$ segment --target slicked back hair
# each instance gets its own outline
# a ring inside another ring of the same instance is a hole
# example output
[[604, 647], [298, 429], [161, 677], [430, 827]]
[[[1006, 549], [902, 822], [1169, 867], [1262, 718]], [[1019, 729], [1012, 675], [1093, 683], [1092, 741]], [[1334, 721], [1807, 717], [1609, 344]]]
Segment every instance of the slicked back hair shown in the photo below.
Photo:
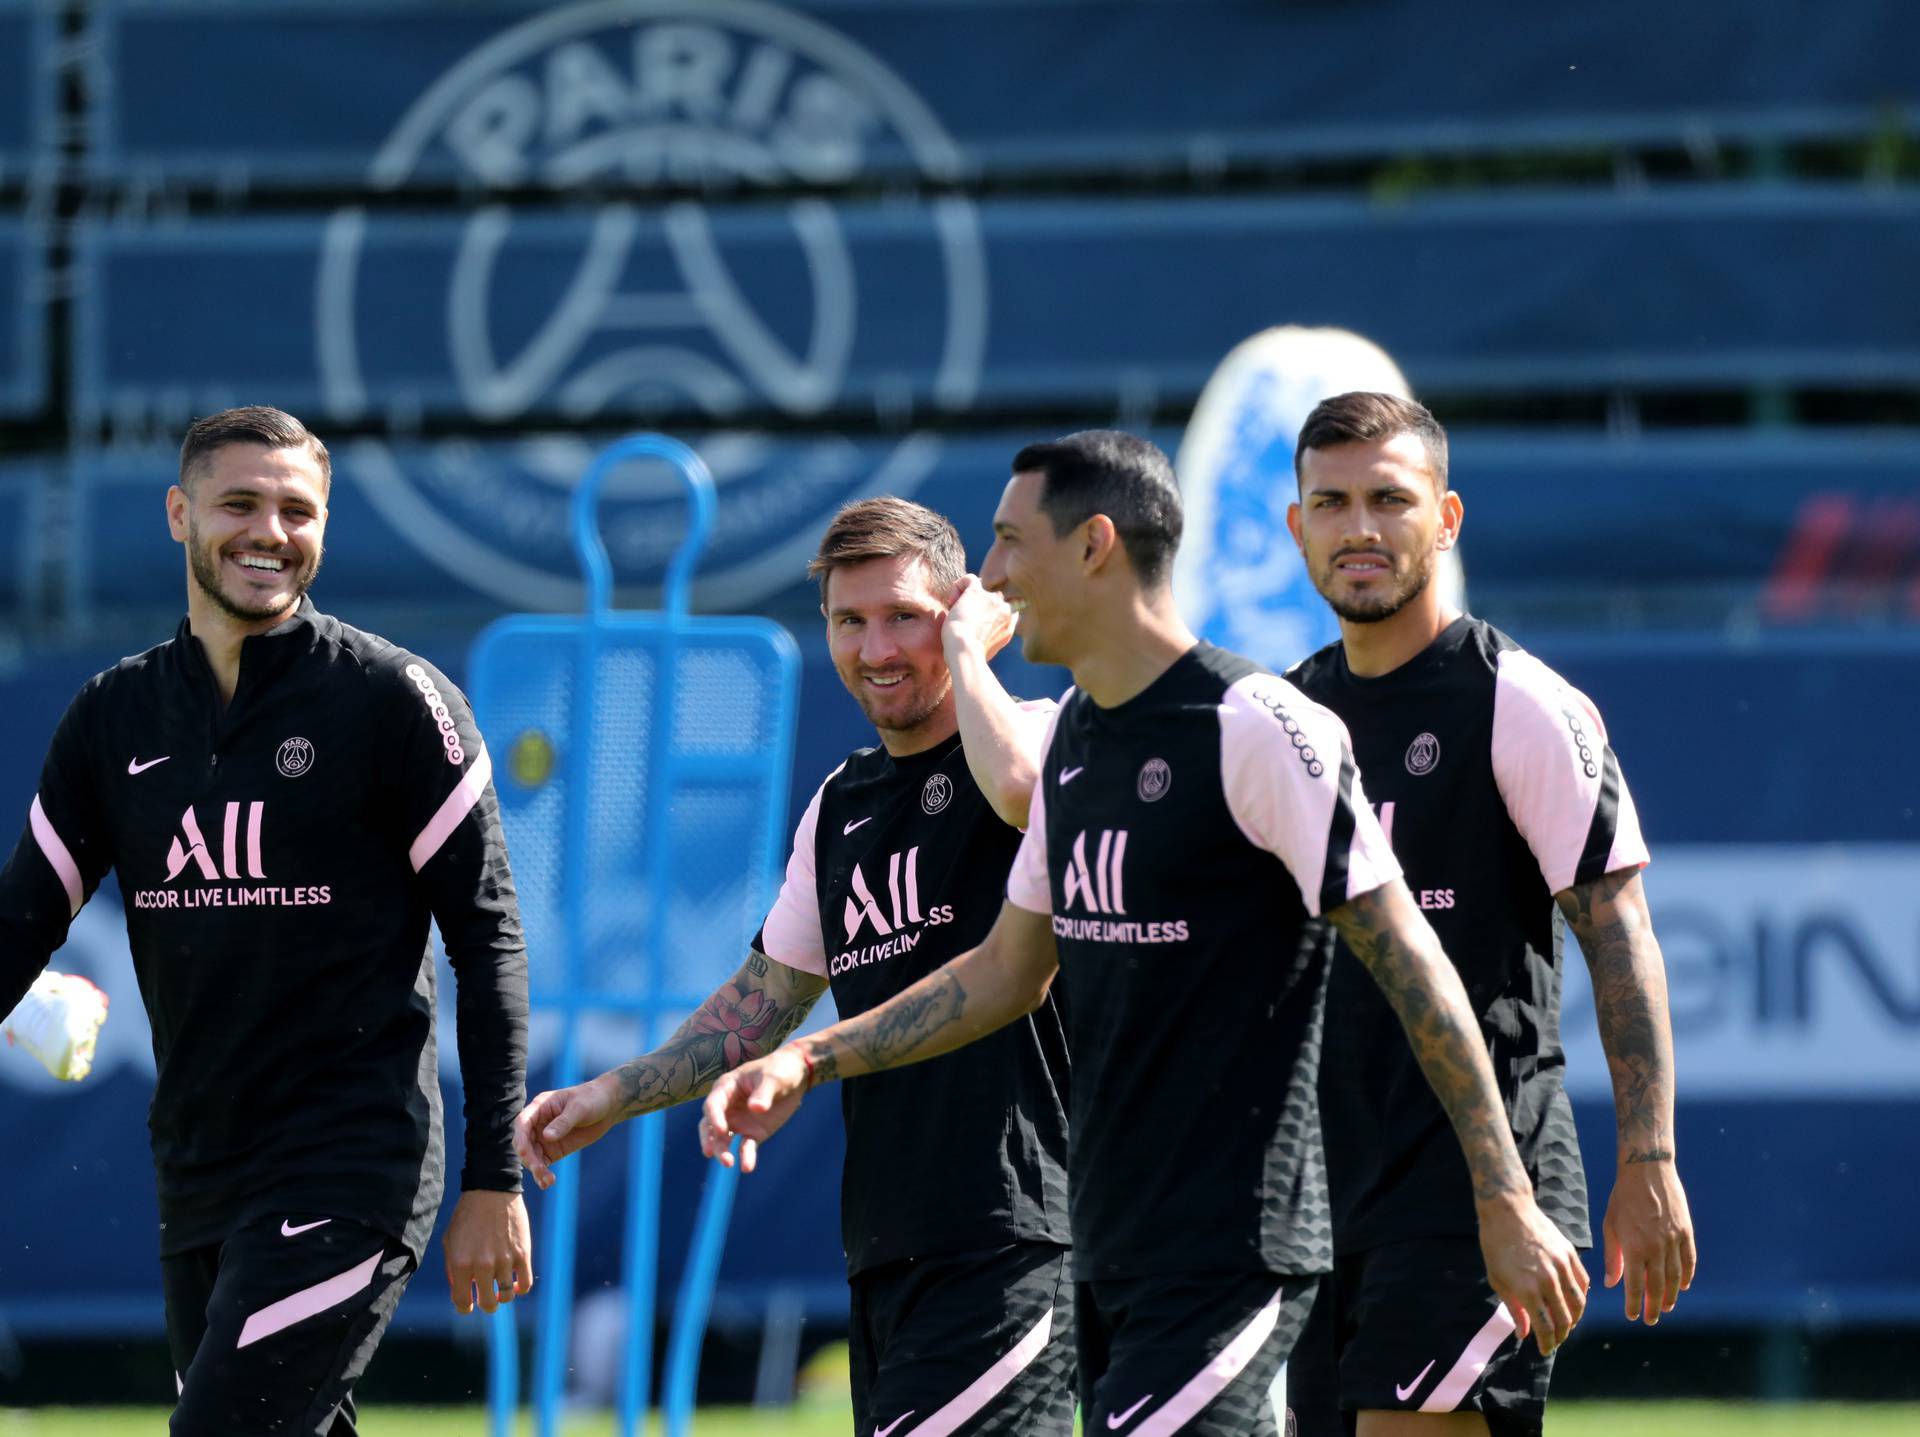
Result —
[[945, 602], [966, 571], [965, 549], [955, 526], [945, 517], [917, 503], [890, 495], [848, 503], [837, 513], [824, 534], [816, 556], [809, 562], [807, 574], [819, 582], [823, 607], [827, 601], [827, 583], [832, 570], [882, 558], [913, 557], [926, 566], [932, 590]]
[[1023, 448], [1013, 459], [1012, 474], [1039, 472], [1045, 479], [1038, 506], [1047, 515], [1056, 538], [1099, 513], [1111, 519], [1135, 575], [1143, 586], [1156, 587], [1168, 574], [1183, 531], [1183, 507], [1171, 462], [1162, 450], [1146, 439], [1115, 430], [1088, 430]]
[[1294, 460], [1297, 483], [1302, 476], [1302, 460], [1306, 452], [1354, 442], [1383, 442], [1403, 434], [1412, 434], [1422, 442], [1437, 493], [1444, 495], [1448, 488], [1448, 442], [1446, 432], [1430, 411], [1415, 401], [1384, 393], [1356, 391], [1324, 399], [1311, 411], [1300, 432]]
[[323, 494], [330, 491], [331, 470], [330, 457], [325, 445], [296, 418], [276, 408], [265, 406], [248, 406], [230, 409], [196, 420], [188, 429], [180, 453], [179, 484], [189, 491], [215, 452], [235, 443], [258, 444], [270, 449], [307, 448], [320, 470]]

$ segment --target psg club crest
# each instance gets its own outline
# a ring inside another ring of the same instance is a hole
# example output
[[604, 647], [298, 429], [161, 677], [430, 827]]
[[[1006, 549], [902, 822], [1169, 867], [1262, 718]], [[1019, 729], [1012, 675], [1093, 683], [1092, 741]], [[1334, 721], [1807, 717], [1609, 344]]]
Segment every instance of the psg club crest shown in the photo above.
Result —
[[953, 784], [945, 774], [936, 772], [928, 778], [922, 792], [921, 803], [924, 812], [929, 815], [938, 814], [948, 806], [953, 796]]
[[1430, 732], [1423, 732], [1412, 741], [1405, 757], [1405, 766], [1410, 774], [1423, 777], [1436, 767], [1440, 754], [1440, 745], [1436, 737]]
[[1150, 803], [1157, 801], [1167, 793], [1171, 785], [1171, 767], [1161, 758], [1155, 757], [1147, 760], [1140, 771], [1137, 782], [1137, 794], [1142, 801]]
[[276, 766], [279, 773], [287, 778], [296, 778], [305, 774], [313, 765], [315, 754], [313, 745], [304, 737], [290, 737], [280, 746], [276, 758]]

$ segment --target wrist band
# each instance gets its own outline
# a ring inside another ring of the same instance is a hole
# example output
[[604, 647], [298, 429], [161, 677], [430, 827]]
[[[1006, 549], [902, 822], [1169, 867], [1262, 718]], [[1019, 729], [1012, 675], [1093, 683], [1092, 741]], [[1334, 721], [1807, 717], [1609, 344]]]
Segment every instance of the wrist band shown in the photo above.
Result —
[[802, 1045], [796, 1043], [793, 1048], [802, 1061], [807, 1074], [806, 1091], [810, 1091], [815, 1081], [815, 1067], [813, 1062]]

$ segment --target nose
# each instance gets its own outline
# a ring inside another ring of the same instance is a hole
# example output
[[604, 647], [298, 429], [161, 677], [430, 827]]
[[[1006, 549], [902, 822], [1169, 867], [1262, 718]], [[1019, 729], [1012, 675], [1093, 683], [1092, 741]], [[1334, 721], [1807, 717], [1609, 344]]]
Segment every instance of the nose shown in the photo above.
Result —
[[996, 539], [984, 558], [979, 573], [980, 582], [987, 591], [998, 593], [1003, 588], [1006, 581], [1005, 567], [1002, 560], [1000, 542]]
[[260, 512], [261, 516], [261, 524], [267, 539], [276, 546], [285, 546], [288, 541], [287, 528], [278, 510], [270, 507], [263, 507]]
[[863, 634], [860, 655], [861, 662], [869, 668], [880, 667], [898, 654], [899, 646], [887, 632], [885, 624], [868, 624]]

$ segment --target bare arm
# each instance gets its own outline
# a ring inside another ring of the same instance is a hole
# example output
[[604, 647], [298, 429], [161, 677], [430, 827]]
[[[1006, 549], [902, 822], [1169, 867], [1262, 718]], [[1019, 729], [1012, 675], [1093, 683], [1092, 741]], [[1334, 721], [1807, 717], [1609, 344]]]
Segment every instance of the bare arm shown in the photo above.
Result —
[[998, 816], [1011, 826], [1025, 828], [1031, 792], [1039, 770], [1046, 727], [1044, 718], [1022, 709], [991, 670], [988, 662], [1006, 645], [1015, 630], [1014, 616], [1003, 599], [981, 587], [978, 579], [970, 575], [962, 578], [942, 629], [943, 651], [951, 674], [963, 750], [972, 775]]
[[1514, 1145], [1484, 1039], [1459, 976], [1401, 880], [1396, 879], [1329, 912], [1327, 916], [1373, 976], [1399, 1017], [1421, 1069], [1453, 1124], [1471, 1175], [1489, 1281], [1514, 1318], [1519, 1340], [1532, 1331], [1543, 1355], [1562, 1343], [1584, 1310], [1587, 1276], [1574, 1249], [1534, 1202], [1532, 1185]]
[[705, 1154], [731, 1165], [729, 1145], [735, 1134], [743, 1139], [739, 1161], [744, 1171], [753, 1171], [758, 1143], [766, 1140], [794, 1113], [806, 1091], [818, 1083], [893, 1068], [933, 1058], [975, 1041], [1039, 1007], [1058, 968], [1050, 917], [1005, 903], [987, 939], [881, 1005], [801, 1039], [723, 1076], [714, 1084], [705, 1104], [701, 1138]]
[[517, 1154], [542, 1188], [552, 1185], [551, 1163], [596, 1141], [619, 1122], [703, 1096], [723, 1072], [776, 1049], [805, 1018], [828, 986], [826, 980], [769, 958], [753, 950], [731, 980], [719, 988], [659, 1047], [587, 1082], [537, 1096], [516, 1119], [514, 1137]]
[[1674, 1065], [1664, 961], [1656, 939], [1639, 870], [1621, 869], [1555, 895], [1586, 956], [1595, 997], [1596, 1015], [1615, 1097], [1619, 1165], [1603, 1225], [1608, 1286], [1624, 1282], [1627, 1317], [1654, 1324], [1693, 1280], [1697, 1256], [1688, 1203], [1674, 1163]]
[[1577, 937], [1591, 976], [1600, 1036], [1608, 1061], [1615, 1101], [1620, 1161], [1624, 1165], [1672, 1161], [1674, 1106], [1673, 1056], [1664, 961], [1654, 933], [1639, 870], [1627, 868], [1560, 892], [1555, 899]]

